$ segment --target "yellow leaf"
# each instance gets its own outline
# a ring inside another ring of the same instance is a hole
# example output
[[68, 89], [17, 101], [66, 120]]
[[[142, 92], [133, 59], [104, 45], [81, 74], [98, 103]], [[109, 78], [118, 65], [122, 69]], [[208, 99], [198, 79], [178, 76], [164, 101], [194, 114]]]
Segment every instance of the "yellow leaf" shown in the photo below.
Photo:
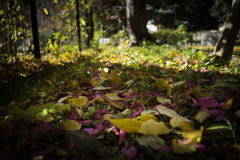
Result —
[[108, 93], [104, 95], [106, 96], [112, 100], [122, 100], [124, 99], [120, 97], [114, 93]]
[[48, 12], [46, 8], [44, 8], [44, 11], [47, 16], [48, 14]]
[[74, 120], [72, 120], [66, 119], [68, 120], [63, 120], [63, 124], [65, 125], [68, 130], [77, 130], [81, 129], [81, 124], [78, 122]]
[[172, 140], [172, 144], [174, 153], [182, 154], [187, 153], [192, 153], [196, 151], [196, 147], [197, 143], [196, 138], [191, 138], [193, 139], [188, 140], [188, 142], [184, 143], [184, 144], [180, 142], [181, 143], [177, 143], [177, 140], [175, 139]]
[[183, 132], [185, 133], [181, 136], [188, 139], [195, 138], [196, 138], [198, 143], [199, 141], [200, 143], [202, 134], [203, 130], [203, 127], [201, 127], [201, 130], [195, 130], [187, 123], [185, 123], [183, 127], [182, 132]]
[[169, 77], [165, 79], [161, 79], [157, 84], [158, 87], [161, 88], [165, 87], [166, 91], [167, 91], [167, 95], [170, 96], [172, 92], [172, 90], [168, 83], [170, 79]]
[[147, 135], [154, 135], [156, 136], [160, 134], [162, 135], [164, 134], [168, 134], [170, 131], [165, 125], [163, 122], [156, 122], [155, 120], [151, 119], [148, 120], [144, 123], [143, 123], [138, 131], [138, 133], [141, 133]]
[[94, 85], [94, 87], [98, 85], [99, 83], [100, 82], [96, 81], [94, 77], [91, 79], [91, 83], [93, 87]]
[[123, 109], [123, 106], [122, 106], [117, 102], [113, 100], [112, 100], [106, 96], [104, 98], [114, 107], [116, 108]]
[[184, 125], [184, 124], [187, 122], [182, 119], [176, 118], [174, 118], [170, 120], [170, 124], [173, 128], [177, 127], [182, 129]]
[[195, 115], [195, 120], [199, 121], [201, 124], [203, 121], [204, 120], [208, 117], [211, 116], [208, 110], [209, 109], [205, 109], [197, 113], [196, 117]]
[[146, 122], [147, 120], [152, 119], [156, 121], [158, 121], [158, 119], [154, 116], [155, 115], [142, 113], [140, 119], [141, 122]]
[[118, 73], [114, 70], [111, 70], [110, 73], [110, 77], [113, 82], [118, 85], [121, 85], [122, 84], [121, 79], [117, 74]]
[[114, 124], [115, 126], [124, 131], [130, 133], [137, 133], [139, 129], [142, 124], [143, 123], [135, 120], [129, 119], [112, 119], [108, 118], [108, 120]]
[[222, 109], [227, 110], [228, 110], [233, 107], [234, 98], [232, 98], [229, 100], [228, 101], [222, 108]]
[[43, 115], [39, 113], [36, 115], [36, 119], [41, 121], [48, 122], [52, 122], [54, 119], [54, 117], [49, 113], [48, 112], [46, 116], [41, 116]]
[[104, 99], [99, 97], [95, 97], [92, 101], [92, 105], [94, 106], [98, 106], [100, 103], [104, 102]]
[[68, 102], [76, 106], [77, 107], [81, 108], [84, 104], [86, 104], [88, 100], [87, 97], [83, 96], [79, 96], [78, 98], [72, 98], [68, 100]]
[[159, 105], [154, 108], [161, 114], [164, 114], [172, 118], [176, 118], [181, 119], [187, 122], [191, 122], [191, 121], [177, 114], [174, 110], [170, 109], [168, 109], [168, 108], [164, 106]]

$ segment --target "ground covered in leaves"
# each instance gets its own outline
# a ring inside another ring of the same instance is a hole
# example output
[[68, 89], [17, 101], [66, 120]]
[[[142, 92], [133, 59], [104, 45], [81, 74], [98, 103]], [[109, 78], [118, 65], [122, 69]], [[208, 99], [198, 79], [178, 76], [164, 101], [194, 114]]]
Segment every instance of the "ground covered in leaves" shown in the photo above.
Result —
[[[123, 46], [109, 49], [100, 53], [95, 50], [85, 51], [78, 57], [75, 53], [67, 55], [62, 55], [57, 59], [51, 59], [51, 64], [62, 64], [64, 60], [72, 63], [60, 75], [57, 71], [49, 79], [45, 79], [40, 88], [31, 91], [26, 100], [14, 100], [7, 106], [1, 106], [0, 136], [1, 146], [0, 159], [120, 159], [204, 159], [238, 159], [240, 150], [239, 119], [240, 114], [239, 83], [239, 62], [234, 62], [223, 64], [211, 64], [211, 57], [206, 57], [204, 52], [193, 50], [179, 50], [168, 46], [154, 47], [127, 48]], [[9, 81], [5, 75], [1, 78], [3, 84]], [[16, 74], [21, 75], [22, 71], [16, 66]], [[15, 64], [5, 63], [14, 66]]]

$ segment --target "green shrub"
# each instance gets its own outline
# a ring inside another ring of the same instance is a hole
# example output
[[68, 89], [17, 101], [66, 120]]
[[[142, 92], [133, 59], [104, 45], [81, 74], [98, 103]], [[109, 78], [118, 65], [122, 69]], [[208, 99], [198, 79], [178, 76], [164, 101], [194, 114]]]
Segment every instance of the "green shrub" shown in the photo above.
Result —
[[178, 42], [181, 43], [186, 43], [192, 41], [192, 38], [193, 34], [191, 31], [190, 33], [186, 31], [186, 28], [184, 26], [180, 25], [176, 30], [166, 29], [161, 29], [154, 33], [153, 34], [153, 35], [157, 40], [160, 44], [166, 44], [164, 43], [173, 44], [177, 44]]

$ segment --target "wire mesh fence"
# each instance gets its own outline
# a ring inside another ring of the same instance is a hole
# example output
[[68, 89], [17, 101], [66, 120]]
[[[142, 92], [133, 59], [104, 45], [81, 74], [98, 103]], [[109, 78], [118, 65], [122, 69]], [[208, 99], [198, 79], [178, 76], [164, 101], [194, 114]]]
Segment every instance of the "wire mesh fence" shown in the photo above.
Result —
[[[36, 10], [31, 10], [32, 5], [34, 0], [1, 0], [0, 3], [0, 57], [9, 56], [15, 57], [18, 56], [33, 56], [36, 51], [36, 47], [40, 46], [39, 47], [41, 55], [47, 53], [51, 50], [57, 50], [61, 46], [65, 47], [64, 50], [65, 51], [69, 50], [73, 45], [78, 45], [78, 41], [76, 19], [76, 7], [75, 0], [35, 0], [34, 9]], [[36, 45], [36, 41], [34, 41], [34, 29], [37, 29], [32, 25], [37, 25], [38, 45]], [[36, 15], [36, 19], [34, 19], [34, 14]]]

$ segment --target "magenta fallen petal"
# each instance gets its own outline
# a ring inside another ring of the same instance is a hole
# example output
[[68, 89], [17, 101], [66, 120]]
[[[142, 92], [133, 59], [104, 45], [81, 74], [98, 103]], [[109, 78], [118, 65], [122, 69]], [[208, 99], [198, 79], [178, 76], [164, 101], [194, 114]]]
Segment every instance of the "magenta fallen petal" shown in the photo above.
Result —
[[135, 103], [134, 101], [130, 107], [131, 111], [135, 106], [136, 108], [137, 101], [136, 99]]
[[123, 131], [121, 129], [119, 135], [120, 133], [119, 144], [120, 145], [121, 144], [123, 139], [126, 137], [126, 133]]
[[128, 157], [134, 158], [137, 154], [137, 149], [134, 147], [132, 146], [127, 149], [125, 148], [122, 148], [121, 152], [123, 153]]
[[96, 123], [95, 125], [98, 132], [102, 132], [104, 130], [104, 126], [100, 123]]
[[102, 114], [98, 112], [96, 112], [95, 114], [94, 112], [94, 117], [99, 120], [103, 119], [102, 118]]
[[96, 130], [92, 128], [86, 128], [82, 130], [86, 132], [90, 134], [91, 134], [97, 131], [98, 130]]
[[142, 98], [148, 97], [152, 96], [146, 91], [143, 91], [142, 94]]
[[140, 112], [136, 112], [134, 113], [128, 117], [130, 118], [128, 119], [132, 119], [140, 115]]
[[158, 92], [152, 92], [151, 94], [154, 96], [161, 97], [166, 96], [166, 93]]
[[57, 91], [54, 96], [56, 98], [57, 98], [59, 91]]
[[102, 108], [98, 110], [99, 113], [104, 114], [108, 114], [109, 112], [106, 108]]
[[70, 115], [69, 118], [70, 119], [77, 120], [79, 116], [79, 114], [78, 113], [74, 113]]
[[121, 88], [121, 86], [115, 85], [111, 87], [113, 88], [112, 89], [116, 90]]
[[134, 91], [132, 92], [126, 97], [124, 98], [127, 99], [131, 99], [136, 96], [136, 93]]
[[75, 148], [75, 144], [73, 140], [74, 139], [68, 138], [70, 139], [66, 142], [65, 146], [66, 146], [64, 150], [66, 151], [70, 151], [74, 149]]
[[85, 125], [95, 122], [92, 120], [86, 120], [84, 121], [79, 121], [77, 122], [81, 123], [82, 126], [86, 126]]

